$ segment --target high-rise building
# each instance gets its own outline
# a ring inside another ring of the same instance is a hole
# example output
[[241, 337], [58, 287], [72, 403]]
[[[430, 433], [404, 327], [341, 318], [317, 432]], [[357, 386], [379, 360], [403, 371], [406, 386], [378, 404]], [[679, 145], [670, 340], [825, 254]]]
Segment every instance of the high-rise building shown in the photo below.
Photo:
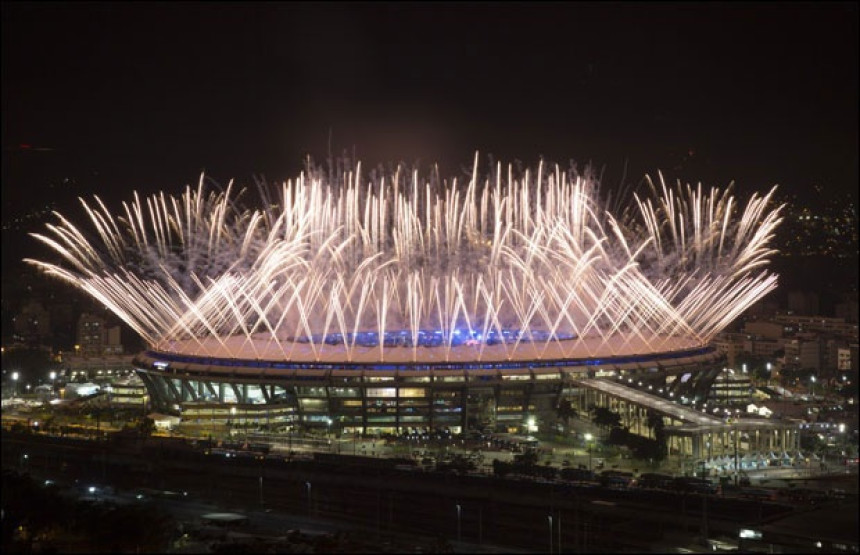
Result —
[[121, 340], [121, 328], [117, 325], [108, 325], [105, 319], [90, 313], [82, 313], [78, 320], [77, 329], [77, 341], [75, 350], [77, 355], [86, 356], [118, 355], [124, 352]]

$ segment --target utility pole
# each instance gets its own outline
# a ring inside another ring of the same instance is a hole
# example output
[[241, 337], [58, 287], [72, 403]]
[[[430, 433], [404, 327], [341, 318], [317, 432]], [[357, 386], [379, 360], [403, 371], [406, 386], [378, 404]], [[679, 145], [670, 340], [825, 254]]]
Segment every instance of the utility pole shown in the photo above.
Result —
[[458, 542], [461, 541], [461, 515], [462, 509], [460, 504], [456, 504], [455, 507], [456, 507], [457, 519], [457, 538]]
[[557, 517], [557, 551], [560, 555], [562, 553], [561, 532], [561, 511], [560, 508]]
[[478, 509], [479, 511], [479, 526], [478, 530], [479, 534], [478, 535], [479, 545], [482, 545], [482, 509], [483, 505], [480, 505]]
[[259, 493], [260, 503], [261, 507], [264, 506], [263, 487], [263, 478], [262, 474], [260, 474], [259, 479]]
[[377, 467], [376, 487], [377, 493], [377, 539], [381, 538], [381, 507], [382, 503], [381, 498], [381, 469]]
[[260, 503], [261, 507], [264, 506], [264, 493], [263, 478], [264, 472], [265, 456], [259, 460], [259, 491]]
[[739, 484], [739, 442], [737, 424], [734, 427], [734, 484], [736, 488]]

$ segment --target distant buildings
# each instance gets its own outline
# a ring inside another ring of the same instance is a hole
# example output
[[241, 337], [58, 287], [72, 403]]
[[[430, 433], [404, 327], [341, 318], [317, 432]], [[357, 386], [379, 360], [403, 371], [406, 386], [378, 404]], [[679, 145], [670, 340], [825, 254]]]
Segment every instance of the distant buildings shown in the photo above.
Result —
[[76, 355], [85, 356], [120, 355], [124, 353], [121, 341], [121, 332], [119, 326], [108, 326], [104, 318], [88, 313], [83, 313], [78, 320], [77, 329]]
[[713, 343], [718, 350], [726, 355], [729, 367], [736, 368], [737, 362], [744, 355], [772, 360], [777, 368], [811, 369], [816, 373], [825, 376], [843, 373], [856, 373], [860, 364], [858, 357], [858, 346], [860, 335], [857, 322], [843, 317], [829, 317], [788, 312], [757, 317], [758, 319], [746, 322], [740, 332], [725, 332], [718, 335]]
[[137, 405], [145, 405], [148, 398], [145, 386], [138, 376], [133, 373], [126, 377], [114, 380], [109, 387], [111, 403], [115, 405], [128, 405], [132, 406]]
[[817, 206], [805, 205], [794, 199], [789, 200], [783, 213], [784, 219], [779, 235], [777, 246], [780, 252], [796, 256], [812, 256], [817, 255], [838, 258], [857, 257], [858, 231], [857, 207], [850, 199], [840, 198], [831, 198], [822, 194], [822, 202]]
[[858, 323], [847, 321], [843, 318], [820, 316], [807, 316], [790, 313], [784, 314], [777, 314], [772, 317], [772, 321], [783, 324], [788, 328], [794, 328], [798, 332], [815, 332], [839, 336], [848, 339], [852, 339], [856, 342], [858, 338]]
[[749, 375], [727, 369], [719, 374], [715, 380], [711, 388], [708, 400], [722, 406], [747, 406], [752, 400], [752, 383]]
[[50, 334], [51, 328], [51, 321], [49, 312], [41, 302], [35, 300], [31, 300], [25, 304], [13, 319], [14, 325], [15, 340], [19, 343], [30, 346], [37, 346], [43, 343], [47, 339]]
[[788, 311], [793, 314], [802, 315], [813, 315], [820, 314], [820, 304], [818, 294], [812, 292], [790, 291], [787, 298]]
[[799, 334], [793, 338], [787, 338], [785, 342], [785, 354], [782, 360], [784, 367], [792, 367], [800, 369], [811, 369], [819, 374], [823, 369], [822, 345], [818, 336], [811, 334]]
[[838, 318], [843, 318], [845, 321], [857, 323], [860, 319], [860, 303], [858, 300], [858, 294], [856, 291], [845, 296], [844, 300], [836, 304], [835, 309], [835, 316]]

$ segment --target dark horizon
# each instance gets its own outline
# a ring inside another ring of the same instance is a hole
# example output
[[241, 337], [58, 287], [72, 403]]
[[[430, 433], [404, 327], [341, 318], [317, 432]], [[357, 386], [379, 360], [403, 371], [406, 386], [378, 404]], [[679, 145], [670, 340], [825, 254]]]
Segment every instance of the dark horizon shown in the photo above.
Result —
[[637, 3], [371, 4], [70, 4], [44, 2], [3, 5], [2, 99], [4, 272], [39, 245], [20, 231], [42, 230], [56, 208], [73, 219], [81, 215], [76, 197], [98, 195], [112, 207], [138, 193], [179, 193], [203, 173], [222, 185], [231, 180], [254, 189], [253, 176], [279, 181], [296, 176], [308, 156], [323, 163], [330, 154], [354, 153], [367, 169], [389, 162], [419, 163], [426, 172], [436, 162], [443, 177], [461, 176], [479, 151], [484, 171], [490, 159], [534, 167], [539, 160], [595, 166], [608, 188], [630, 187], [661, 170], [668, 180], [724, 187], [733, 181], [739, 198], [779, 185], [779, 194], [811, 205], [826, 200], [856, 207], [858, 176], [858, 61], [857, 4], [849, 3], [641, 4]]
[[[99, 171], [96, 188], [148, 191], [181, 187], [204, 169], [218, 182], [261, 174], [278, 180], [293, 176], [308, 153], [318, 160], [351, 149], [370, 166], [392, 161], [439, 163], [444, 174], [458, 174], [462, 165], [470, 166], [474, 152], [532, 165], [541, 157], [564, 164], [571, 158], [620, 172], [628, 159], [631, 180], [660, 169], [677, 177], [723, 185], [733, 179], [757, 191], [777, 183], [797, 193], [817, 183], [835, 191], [855, 192], [857, 180], [857, 10], [853, 3], [773, 4], [467, 4], [457, 7], [428, 4], [284, 4], [148, 5], [17, 3], [3, 6], [3, 150], [65, 156], [79, 179]], [[4, 164], [4, 174], [20, 179], [14, 168]], [[16, 192], [4, 186], [4, 195], [14, 200]]]

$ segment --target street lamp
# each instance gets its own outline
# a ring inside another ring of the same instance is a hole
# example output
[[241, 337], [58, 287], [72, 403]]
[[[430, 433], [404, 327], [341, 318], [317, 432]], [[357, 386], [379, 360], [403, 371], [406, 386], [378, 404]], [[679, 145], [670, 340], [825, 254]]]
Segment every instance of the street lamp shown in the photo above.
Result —
[[585, 437], [588, 455], [589, 455], [589, 472], [593, 471], [592, 470], [592, 451], [591, 442], [593, 438], [592, 433], [586, 433], [584, 437]]
[[455, 507], [456, 507], [457, 515], [457, 538], [458, 542], [461, 541], [461, 515], [462, 509], [460, 504], [456, 504]]
[[811, 400], [814, 401], [815, 399], [815, 395], [814, 391], [816, 380], [816, 378], [813, 374], [810, 378], [810, 386]]
[[19, 372], [13, 372], [12, 375], [13, 385], [14, 383], [13, 398], [17, 396], [17, 384], [19, 377]]
[[739, 481], [739, 432], [737, 424], [737, 418], [728, 417], [727, 423], [731, 426], [733, 434], [734, 460], [734, 484], [737, 488]]
[[259, 484], [259, 493], [260, 505], [264, 507], [263, 487], [262, 464], [263, 464], [261, 459], [260, 467]]
[[549, 551], [550, 555], [552, 553], [553, 545], [553, 534], [552, 536], [553, 528], [553, 520], [551, 515], [547, 515], [549, 530]]

